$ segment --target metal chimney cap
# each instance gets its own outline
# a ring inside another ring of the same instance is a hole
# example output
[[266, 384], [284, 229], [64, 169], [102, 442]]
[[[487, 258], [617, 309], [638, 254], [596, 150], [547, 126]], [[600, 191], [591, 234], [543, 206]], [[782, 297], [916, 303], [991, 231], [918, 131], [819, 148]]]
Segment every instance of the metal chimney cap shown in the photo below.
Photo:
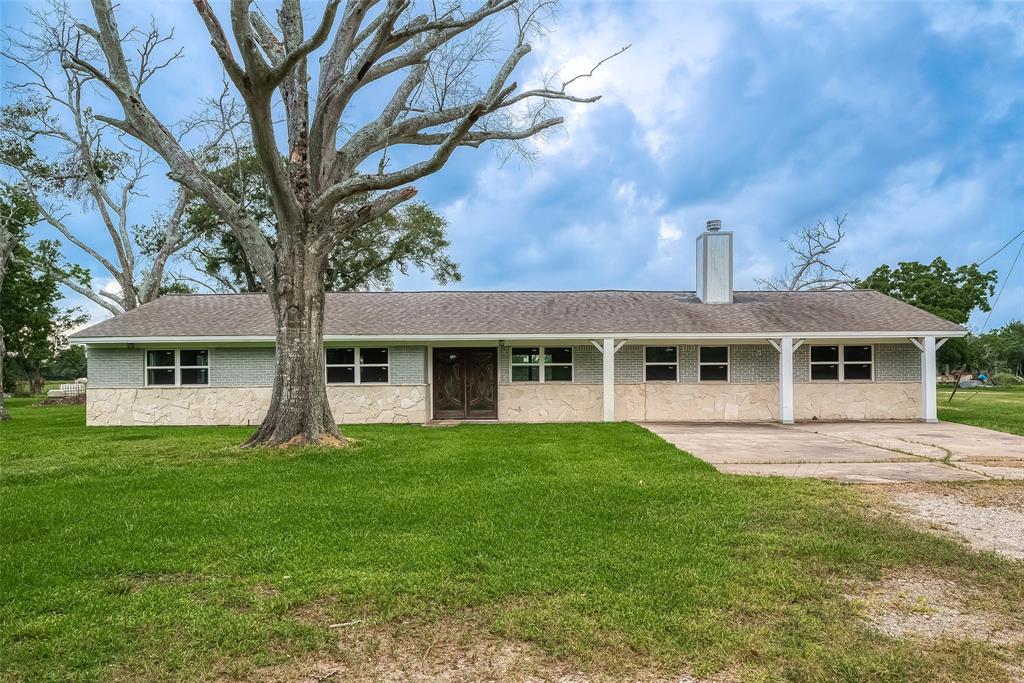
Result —
[[706, 230], [710, 232], [717, 232], [721, 230], [722, 226], [722, 221], [717, 219], [713, 219], [706, 222]]

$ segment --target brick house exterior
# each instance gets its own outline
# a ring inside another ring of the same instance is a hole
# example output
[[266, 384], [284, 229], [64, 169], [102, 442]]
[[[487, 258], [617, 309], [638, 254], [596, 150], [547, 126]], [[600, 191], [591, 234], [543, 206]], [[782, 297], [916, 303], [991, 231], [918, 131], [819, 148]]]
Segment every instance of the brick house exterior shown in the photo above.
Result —
[[[462, 292], [328, 293], [324, 321], [324, 362], [330, 404], [338, 422], [426, 422], [433, 419], [486, 419], [502, 421], [694, 420], [753, 421], [935, 419], [935, 351], [945, 338], [964, 336], [966, 329], [872, 291], [790, 292], [744, 292], [732, 290], [731, 234], [710, 229], [698, 239], [698, 289], [694, 292]], [[275, 364], [274, 321], [266, 295], [169, 295], [75, 334], [71, 339], [88, 347], [88, 424], [258, 424], [269, 404]]]

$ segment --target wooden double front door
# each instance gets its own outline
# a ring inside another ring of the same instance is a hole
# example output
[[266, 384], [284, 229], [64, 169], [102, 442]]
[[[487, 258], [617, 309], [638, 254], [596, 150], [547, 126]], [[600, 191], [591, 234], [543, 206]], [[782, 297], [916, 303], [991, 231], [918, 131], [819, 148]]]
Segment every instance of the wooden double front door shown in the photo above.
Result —
[[433, 353], [433, 418], [438, 419], [497, 419], [497, 350], [493, 348], [434, 348]]

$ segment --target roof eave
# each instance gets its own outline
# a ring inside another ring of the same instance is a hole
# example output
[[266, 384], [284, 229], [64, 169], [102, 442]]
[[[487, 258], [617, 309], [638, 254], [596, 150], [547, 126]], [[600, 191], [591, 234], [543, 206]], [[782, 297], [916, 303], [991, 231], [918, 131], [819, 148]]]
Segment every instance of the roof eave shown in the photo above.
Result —
[[[781, 332], [777, 331], [747, 333], [733, 332], [670, 333], [608, 331], [561, 333], [476, 333], [357, 335], [324, 335], [324, 342], [357, 341], [383, 341], [426, 342], [459, 340], [480, 341], [528, 340], [541, 339], [568, 340], [611, 338], [622, 339], [663, 340], [752, 339], [776, 339], [786, 337], [805, 339], [907, 339], [913, 337], [959, 338], [967, 335], [968, 331], [962, 328], [957, 330], [858, 331]], [[195, 336], [180, 335], [158, 336], [123, 336], [89, 337], [73, 335], [68, 339], [74, 343], [90, 345], [106, 344], [205, 343], [274, 342], [276, 338], [272, 335]]]

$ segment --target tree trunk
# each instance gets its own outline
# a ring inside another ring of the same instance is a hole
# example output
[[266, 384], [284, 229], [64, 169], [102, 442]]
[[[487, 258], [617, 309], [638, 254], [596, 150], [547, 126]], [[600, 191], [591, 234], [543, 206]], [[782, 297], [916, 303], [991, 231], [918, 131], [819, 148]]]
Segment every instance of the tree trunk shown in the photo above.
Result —
[[274, 384], [269, 409], [259, 429], [246, 443], [246, 447], [267, 446], [287, 446], [313, 444], [339, 446], [346, 443], [335, 422], [328, 403], [323, 355], [324, 283], [325, 258], [307, 245], [305, 239], [281, 239], [275, 253], [275, 282], [269, 293], [274, 310], [276, 325], [276, 360]]
[[3, 363], [6, 352], [4, 338], [4, 330], [1, 323], [0, 326], [0, 421], [5, 421], [10, 419], [10, 415], [7, 411], [4, 398], [3, 373]]

